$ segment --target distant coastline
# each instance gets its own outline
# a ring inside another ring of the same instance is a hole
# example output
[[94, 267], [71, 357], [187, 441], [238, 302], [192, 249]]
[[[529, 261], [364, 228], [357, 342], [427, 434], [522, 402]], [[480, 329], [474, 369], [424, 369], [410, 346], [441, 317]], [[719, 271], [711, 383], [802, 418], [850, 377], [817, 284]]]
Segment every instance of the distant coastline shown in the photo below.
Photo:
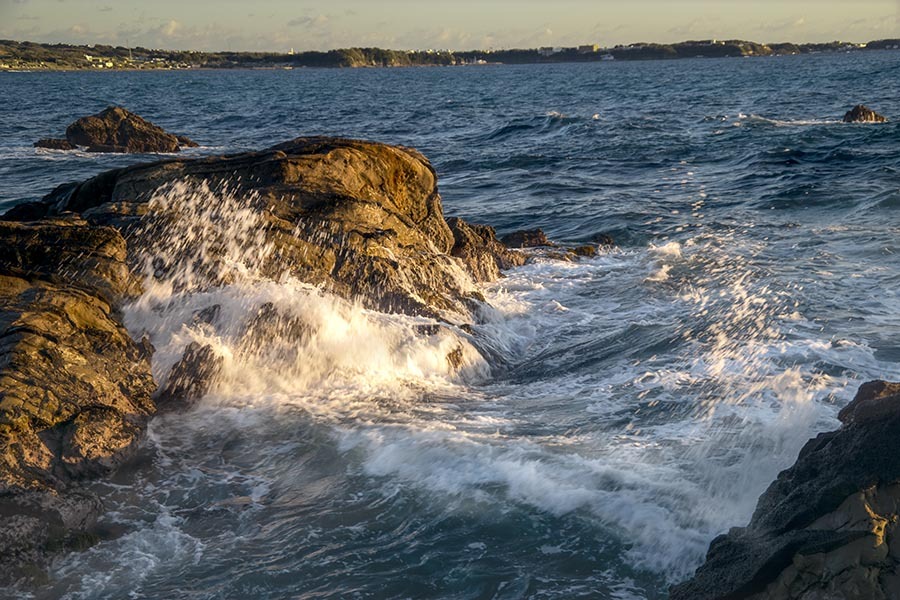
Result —
[[795, 44], [791, 43], [764, 44], [740, 40], [712, 40], [688, 41], [671, 44], [641, 43], [604, 48], [596, 45], [526, 49], [455, 51], [443, 50], [408, 51], [373, 48], [353, 48], [332, 50], [279, 53], [273, 52], [214, 52], [184, 51], [101, 45], [49, 44], [0, 40], [0, 71], [168, 70], [183, 69], [265, 69], [486, 65], [491, 64], [525, 64], [738, 57], [749, 57], [900, 49], [900, 39], [886, 39], [862, 43], [839, 42]]

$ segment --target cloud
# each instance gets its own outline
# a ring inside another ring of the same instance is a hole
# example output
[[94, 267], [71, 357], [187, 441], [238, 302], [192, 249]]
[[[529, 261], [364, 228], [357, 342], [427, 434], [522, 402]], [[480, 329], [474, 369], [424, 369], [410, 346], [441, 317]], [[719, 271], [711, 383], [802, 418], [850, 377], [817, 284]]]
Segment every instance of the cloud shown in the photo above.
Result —
[[329, 17], [322, 14], [314, 16], [304, 16], [293, 19], [287, 22], [287, 26], [292, 27], [310, 28], [323, 26], [330, 21]]
[[183, 25], [177, 20], [172, 19], [151, 30], [165, 38], [174, 38], [179, 37], [179, 32], [183, 31]]

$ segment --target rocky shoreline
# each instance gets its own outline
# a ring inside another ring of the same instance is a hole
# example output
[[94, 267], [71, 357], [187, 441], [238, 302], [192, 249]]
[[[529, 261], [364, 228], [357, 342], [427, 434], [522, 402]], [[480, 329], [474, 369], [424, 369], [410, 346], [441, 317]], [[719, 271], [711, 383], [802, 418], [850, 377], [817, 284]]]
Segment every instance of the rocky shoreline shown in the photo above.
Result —
[[[498, 239], [495, 229], [444, 215], [436, 174], [428, 160], [414, 149], [357, 140], [317, 137], [296, 139], [256, 152], [205, 158], [173, 158], [107, 171], [87, 180], [58, 187], [40, 201], [17, 205], [0, 218], [0, 512], [6, 520], [0, 535], [0, 582], [38, 577], [52, 553], [85, 548], [104, 535], [94, 527], [103, 509], [102, 499], [84, 489], [84, 482], [114, 473], [135, 455], [151, 418], [161, 410], [183, 410], [206, 394], [222, 364], [210, 347], [191, 343], [160, 386], [150, 370], [154, 350], [148, 339], [133, 340], [123, 321], [123, 309], [156, 283], [199, 290], [229, 283], [235, 275], [229, 252], [249, 246], [256, 271], [272, 281], [288, 276], [376, 311], [412, 315], [436, 322], [422, 327], [466, 329], [477, 320], [485, 302], [477, 284], [499, 279], [503, 271], [526, 263], [530, 247], [551, 258], [573, 260], [596, 253], [596, 246], [560, 247], [538, 230], [513, 232]], [[705, 563], [693, 578], [671, 589], [672, 600], [733, 599], [900, 598], [900, 543], [894, 536], [900, 517], [900, 464], [893, 456], [900, 448], [900, 384], [873, 382], [863, 385], [853, 402], [841, 412], [842, 428], [808, 441], [794, 466], [783, 472], [762, 496], [750, 523], [713, 540]], [[265, 305], [243, 327], [249, 343], [309, 335], [308, 325]], [[98, 146], [166, 152], [119, 136], [120, 126], [104, 127]], [[885, 118], [860, 105], [844, 117], [849, 122], [883, 122]], [[111, 107], [96, 117], [120, 123], [134, 122], [135, 115]], [[223, 226], [215, 231], [197, 228], [198, 217]], [[445, 356], [450, 367], [459, 367], [458, 352]], [[195, 318], [216, 319], [215, 305]], [[236, 218], [244, 227], [229, 227]]]
[[900, 597], [900, 460], [900, 384], [876, 381], [863, 384], [852, 402], [840, 412], [841, 429], [821, 434], [805, 444], [794, 466], [782, 472], [761, 497], [748, 527], [734, 528], [711, 542], [706, 561], [692, 579], [671, 589], [671, 600], [753, 599], [758, 600], [809, 600], [829, 598], [891, 599]]
[[[102, 510], [102, 499], [82, 489], [84, 481], [109, 475], [135, 455], [150, 419], [160, 410], [182, 410], [203, 395], [217, 375], [221, 360], [207, 347], [190, 344], [160, 389], [150, 370], [154, 350], [148, 339], [133, 340], [123, 324], [123, 308], [156, 281], [197, 290], [229, 283], [229, 253], [234, 246], [250, 245], [260, 273], [274, 280], [287, 275], [374, 310], [413, 315], [464, 328], [476, 320], [483, 300], [477, 284], [502, 277], [501, 271], [525, 263], [526, 255], [499, 242], [493, 228], [444, 217], [435, 173], [427, 159], [414, 150], [371, 142], [330, 138], [301, 138], [258, 152], [219, 157], [163, 160], [104, 172], [84, 182], [62, 185], [40, 201], [17, 205], [0, 218], [0, 276], [2, 280], [0, 338], [0, 507], [6, 523], [0, 535], [0, 570], [7, 581], [38, 576], [52, 552], [86, 547], [98, 539], [95, 523]], [[264, 307], [245, 327], [249, 340], [308, 334], [306, 325]], [[222, 231], [195, 230], [199, 210], [208, 222], [221, 222]], [[562, 259], [573, 260], [589, 251], [552, 248]], [[228, 219], [246, 219], [242, 233], [233, 234]], [[240, 201], [239, 209], [226, 214], [224, 205]], [[190, 271], [190, 278], [171, 278], [177, 270]], [[454, 368], [460, 358], [452, 351], [446, 360]], [[215, 319], [215, 306], [198, 319]]]

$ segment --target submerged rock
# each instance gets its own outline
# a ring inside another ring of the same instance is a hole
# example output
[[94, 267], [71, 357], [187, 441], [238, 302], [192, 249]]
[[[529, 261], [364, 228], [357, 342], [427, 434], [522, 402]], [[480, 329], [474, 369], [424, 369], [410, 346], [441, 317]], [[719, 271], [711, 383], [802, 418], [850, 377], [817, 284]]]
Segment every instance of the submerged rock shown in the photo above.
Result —
[[194, 147], [198, 145], [186, 137], [173, 135], [135, 114], [120, 107], [111, 106], [97, 114], [81, 118], [67, 127], [65, 140], [55, 139], [42, 139], [34, 145], [38, 147], [65, 150], [71, 150], [78, 146], [86, 147], [89, 152], [152, 153], [170, 153], [177, 152], [183, 147]]
[[59, 139], [45, 138], [34, 143], [34, 147], [58, 150], [63, 150], [67, 151], [76, 149], [77, 148], [66, 139]]
[[882, 123], [888, 120], [883, 116], [863, 105], [857, 105], [843, 116], [843, 121], [847, 123]]
[[[261, 234], [258, 268], [263, 276], [274, 278], [287, 274], [378, 310], [439, 317], [456, 321], [469, 319], [471, 303], [481, 297], [470, 277], [485, 281], [498, 277], [500, 269], [520, 264], [522, 260], [496, 242], [492, 230], [466, 224], [451, 230], [443, 216], [436, 175], [428, 160], [415, 150], [371, 142], [329, 138], [301, 138], [258, 152], [212, 158], [176, 159], [112, 170], [81, 183], [60, 186], [41, 202], [17, 206], [6, 214], [13, 219], [75, 211], [94, 224], [116, 226], [127, 236], [134, 257], [160, 253], [159, 240], [173, 238], [155, 270], [164, 277], [172, 260], [193, 259], [197, 252], [188, 236], [171, 235], [172, 227], [191, 224], [193, 216], [179, 213], [181, 204], [171, 188], [177, 181], [186, 186], [177, 193], [190, 196], [193, 190], [207, 190], [199, 202], [214, 207], [223, 195], [239, 196], [258, 221], [251, 232]], [[213, 267], [207, 269], [210, 278], [222, 270]]]
[[821, 434], [807, 443], [793, 466], [782, 472], [761, 497], [748, 527], [734, 528], [711, 542], [706, 562], [690, 580], [671, 589], [672, 600], [692, 600], [746, 598], [766, 599], [864, 598], [881, 599], [900, 598], [900, 416], [900, 384], [873, 382], [862, 385], [853, 402], [839, 413], [843, 424], [839, 430]]
[[69, 488], [80, 479], [109, 474], [131, 456], [155, 407], [150, 395], [156, 389], [150, 370], [151, 347], [131, 340], [117, 313], [116, 304], [139, 293], [140, 287], [125, 264], [125, 241], [115, 229], [91, 226], [77, 218], [60, 218], [38, 223], [0, 223], [0, 512], [6, 520], [0, 540], [0, 570], [11, 576], [23, 561], [34, 560], [50, 544], [61, 544], [98, 514], [96, 499]]

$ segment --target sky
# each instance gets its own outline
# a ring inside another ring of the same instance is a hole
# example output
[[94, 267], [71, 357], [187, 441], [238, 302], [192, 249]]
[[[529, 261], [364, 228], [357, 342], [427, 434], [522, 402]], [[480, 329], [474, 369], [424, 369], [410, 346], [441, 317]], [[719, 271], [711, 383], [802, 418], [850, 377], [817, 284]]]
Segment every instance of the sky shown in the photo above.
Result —
[[53, 43], [92, 43], [188, 50], [263, 50], [280, 52], [370, 46], [397, 49], [490, 49], [565, 46], [593, 43], [608, 46], [638, 42], [673, 42], [691, 39], [743, 39], [764, 42], [868, 41], [900, 36], [900, 0], [366, 0], [0, 0], [0, 38]]

